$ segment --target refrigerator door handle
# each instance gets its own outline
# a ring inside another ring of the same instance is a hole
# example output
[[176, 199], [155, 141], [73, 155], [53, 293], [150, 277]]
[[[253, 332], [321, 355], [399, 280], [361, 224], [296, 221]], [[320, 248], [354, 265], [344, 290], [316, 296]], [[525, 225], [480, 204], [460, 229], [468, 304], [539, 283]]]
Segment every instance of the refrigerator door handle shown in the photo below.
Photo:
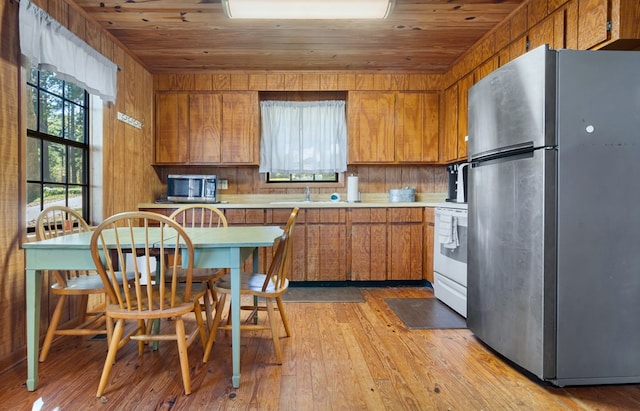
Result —
[[495, 158], [513, 155], [516, 155], [521, 152], [525, 152], [530, 151], [535, 149], [533, 141], [529, 141], [529, 142], [500, 147], [498, 148], [477, 153], [472, 153], [470, 157], [472, 161], [478, 160], [479, 161], [489, 160]]
[[535, 149], [532, 148], [528, 149], [524, 149], [515, 151], [505, 152], [498, 153], [491, 156], [483, 157], [479, 159], [474, 159], [471, 163], [472, 168], [487, 166], [496, 164], [516, 161], [533, 157]]

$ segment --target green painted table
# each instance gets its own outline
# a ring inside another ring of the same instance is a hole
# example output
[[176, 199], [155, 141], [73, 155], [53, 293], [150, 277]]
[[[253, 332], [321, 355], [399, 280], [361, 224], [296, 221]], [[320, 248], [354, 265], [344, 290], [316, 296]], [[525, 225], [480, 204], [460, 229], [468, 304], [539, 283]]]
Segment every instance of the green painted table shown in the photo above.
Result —
[[[90, 254], [90, 244], [91, 233], [78, 233], [46, 240], [23, 243], [26, 257], [26, 286], [27, 358], [28, 374], [26, 383], [29, 391], [35, 391], [38, 383], [38, 362], [40, 323], [40, 310], [42, 282], [42, 274], [44, 270], [94, 270], [95, 266]], [[242, 263], [253, 254], [253, 267], [258, 267], [258, 248], [272, 246], [277, 238], [281, 236], [283, 232], [281, 228], [274, 226], [249, 226], [235, 227], [231, 226], [224, 228], [185, 228], [194, 245], [194, 268], [229, 268], [231, 275], [231, 302], [240, 301], [240, 274]], [[232, 306], [232, 359], [233, 365], [232, 386], [238, 388], [240, 381], [240, 304], [235, 302]], [[157, 239], [161, 231], [158, 228]], [[108, 233], [105, 240], [109, 242]]]

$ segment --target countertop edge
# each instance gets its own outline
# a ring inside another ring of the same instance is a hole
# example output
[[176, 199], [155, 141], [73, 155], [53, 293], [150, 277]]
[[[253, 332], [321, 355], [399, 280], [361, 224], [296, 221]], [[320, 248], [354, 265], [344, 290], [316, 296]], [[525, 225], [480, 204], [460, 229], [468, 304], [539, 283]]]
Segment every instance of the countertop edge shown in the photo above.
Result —
[[[319, 202], [278, 204], [266, 203], [217, 203], [213, 204], [218, 208], [223, 209], [289, 209], [296, 207], [303, 208], [321, 208], [325, 209], [342, 208], [393, 208], [426, 207], [435, 207], [443, 201], [436, 202], [357, 202], [353, 203], [345, 202]], [[137, 205], [139, 209], [176, 209], [186, 204], [184, 203], [141, 203]]]
[[[362, 202], [348, 202], [344, 201], [332, 202], [321, 195], [313, 195], [311, 202], [300, 201], [299, 195], [286, 194], [282, 195], [223, 195], [218, 203], [213, 204], [220, 209], [258, 209], [262, 208], [275, 209], [290, 209], [294, 207], [305, 208], [322, 208], [326, 209], [339, 208], [392, 208], [425, 207], [435, 207], [445, 201], [446, 193], [433, 193], [417, 194], [415, 202], [390, 202], [387, 193], [374, 193], [370, 194], [363, 194]], [[186, 203], [152, 202], [138, 204], [138, 209], [156, 209], [179, 208]]]

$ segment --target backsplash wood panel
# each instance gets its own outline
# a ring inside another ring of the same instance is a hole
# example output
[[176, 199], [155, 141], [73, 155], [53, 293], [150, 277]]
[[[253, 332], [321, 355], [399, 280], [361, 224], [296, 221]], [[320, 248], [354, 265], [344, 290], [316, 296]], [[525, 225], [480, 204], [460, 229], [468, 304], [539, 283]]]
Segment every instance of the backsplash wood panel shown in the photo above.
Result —
[[[346, 175], [355, 174], [359, 176], [359, 188], [362, 193], [384, 193], [391, 189], [401, 188], [407, 186], [415, 188], [417, 193], [447, 193], [447, 183], [446, 166], [432, 165], [393, 166], [349, 166]], [[166, 167], [158, 170], [158, 174], [165, 187], [168, 174], [215, 174], [220, 179], [228, 179], [228, 189], [219, 192], [222, 197], [226, 194], [288, 194], [301, 192], [302, 188], [279, 188], [275, 185], [266, 188], [261, 175], [256, 167]], [[330, 193], [335, 192], [346, 193], [346, 184], [339, 188], [334, 187], [316, 188], [312, 187], [312, 193]]]

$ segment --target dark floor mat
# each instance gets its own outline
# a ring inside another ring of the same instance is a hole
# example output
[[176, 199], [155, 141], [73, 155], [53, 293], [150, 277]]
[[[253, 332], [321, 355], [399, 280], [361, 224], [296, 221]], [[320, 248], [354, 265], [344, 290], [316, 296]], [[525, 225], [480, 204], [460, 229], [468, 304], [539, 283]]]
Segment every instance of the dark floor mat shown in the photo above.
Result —
[[329, 303], [350, 302], [365, 302], [364, 298], [361, 293], [359, 288], [355, 287], [289, 287], [287, 291], [283, 294], [282, 298], [284, 302], [325, 302]]
[[436, 298], [388, 298], [384, 300], [408, 329], [453, 329], [466, 328], [466, 320], [461, 316]]

